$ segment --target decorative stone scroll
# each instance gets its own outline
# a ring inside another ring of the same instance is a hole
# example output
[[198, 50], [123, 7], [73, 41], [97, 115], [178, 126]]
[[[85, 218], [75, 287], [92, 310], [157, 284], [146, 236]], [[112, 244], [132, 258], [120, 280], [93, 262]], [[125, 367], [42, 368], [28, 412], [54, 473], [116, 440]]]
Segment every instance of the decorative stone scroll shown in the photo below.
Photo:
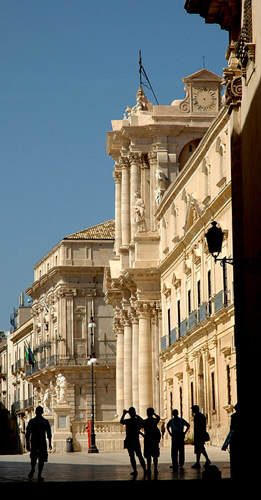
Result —
[[242, 80], [241, 75], [237, 75], [234, 71], [227, 69], [228, 70], [224, 70], [224, 78], [226, 87], [225, 94], [226, 104], [229, 105], [239, 106], [241, 104], [242, 92]]

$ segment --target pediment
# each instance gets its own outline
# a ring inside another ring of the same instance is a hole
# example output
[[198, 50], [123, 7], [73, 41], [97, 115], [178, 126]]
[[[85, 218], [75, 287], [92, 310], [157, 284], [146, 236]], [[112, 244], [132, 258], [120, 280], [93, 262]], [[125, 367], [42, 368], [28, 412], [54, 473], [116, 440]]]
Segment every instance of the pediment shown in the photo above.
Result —
[[172, 278], [172, 285], [176, 288], [182, 287], [181, 286], [181, 278], [175, 273], [173, 273]]
[[162, 292], [167, 298], [171, 293], [171, 288], [170, 283], [166, 282], [164, 282], [162, 288]]
[[189, 195], [189, 199], [188, 204], [185, 221], [184, 227], [184, 231], [185, 233], [189, 231], [189, 230], [194, 224], [201, 216], [202, 212], [201, 203], [199, 199], [198, 198], [197, 193], [192, 193], [194, 194]]
[[219, 82], [219, 84], [222, 80], [222, 78], [218, 75], [204, 68], [188, 76], [183, 78], [183, 82], [185, 83], [189, 83], [214, 82]]

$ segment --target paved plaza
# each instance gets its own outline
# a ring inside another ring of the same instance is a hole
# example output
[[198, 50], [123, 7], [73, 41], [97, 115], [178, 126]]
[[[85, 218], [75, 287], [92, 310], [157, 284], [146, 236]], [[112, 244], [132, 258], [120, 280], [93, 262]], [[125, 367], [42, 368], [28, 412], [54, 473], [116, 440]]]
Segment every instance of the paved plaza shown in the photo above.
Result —
[[[44, 483], [37, 483], [37, 470], [33, 481], [28, 481], [28, 474], [30, 470], [30, 461], [29, 454], [19, 455], [0, 455], [0, 488], [7, 487], [9, 492], [18, 486], [20, 492], [24, 488], [39, 488], [63, 491], [85, 484], [88, 489], [93, 488], [97, 489], [106, 487], [108, 491], [113, 488], [145, 488], [153, 487], [153, 491], [167, 483], [174, 481], [173, 486], [177, 487], [181, 482], [185, 488], [199, 482], [204, 484], [204, 458], [199, 471], [191, 468], [195, 461], [194, 446], [185, 446], [185, 463], [184, 468], [175, 473], [170, 467], [170, 448], [161, 448], [158, 470], [158, 474], [155, 478], [152, 470], [151, 477], [144, 476], [141, 468], [138, 464], [138, 475], [134, 480], [130, 474], [132, 470], [129, 461], [127, 450], [107, 452], [100, 452], [96, 454], [80, 453], [49, 453], [48, 463], [46, 463], [43, 471]], [[207, 447], [209, 456], [213, 465], [217, 466], [221, 474], [221, 482], [230, 482], [230, 466], [229, 453], [212, 446]]]

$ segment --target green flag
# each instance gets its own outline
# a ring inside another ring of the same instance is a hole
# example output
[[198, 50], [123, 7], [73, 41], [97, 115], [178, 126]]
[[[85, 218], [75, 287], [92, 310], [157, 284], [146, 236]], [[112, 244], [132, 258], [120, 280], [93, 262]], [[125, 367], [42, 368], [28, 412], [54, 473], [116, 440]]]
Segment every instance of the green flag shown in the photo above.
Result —
[[25, 357], [27, 364], [29, 361], [29, 355], [28, 350], [26, 344], [25, 347]]

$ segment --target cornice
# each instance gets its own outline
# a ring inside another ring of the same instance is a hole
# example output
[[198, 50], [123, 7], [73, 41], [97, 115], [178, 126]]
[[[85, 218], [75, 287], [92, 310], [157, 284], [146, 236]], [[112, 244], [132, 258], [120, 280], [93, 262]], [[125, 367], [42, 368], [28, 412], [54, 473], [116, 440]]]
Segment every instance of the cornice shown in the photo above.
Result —
[[28, 320], [16, 330], [12, 333], [10, 335], [10, 339], [14, 344], [28, 335], [28, 333], [31, 333], [33, 327], [34, 319], [32, 316], [29, 320]]
[[[91, 274], [92, 276], [98, 273], [103, 273], [106, 266], [88, 266], [90, 267], [84, 266], [56, 266], [52, 268], [39, 279], [35, 281], [32, 285], [25, 290], [25, 292], [29, 297], [38, 290], [42, 288], [46, 288], [46, 284], [51, 283], [52, 280], [58, 276], [68, 276], [86, 275]], [[85, 282], [80, 284], [85, 285]]]

